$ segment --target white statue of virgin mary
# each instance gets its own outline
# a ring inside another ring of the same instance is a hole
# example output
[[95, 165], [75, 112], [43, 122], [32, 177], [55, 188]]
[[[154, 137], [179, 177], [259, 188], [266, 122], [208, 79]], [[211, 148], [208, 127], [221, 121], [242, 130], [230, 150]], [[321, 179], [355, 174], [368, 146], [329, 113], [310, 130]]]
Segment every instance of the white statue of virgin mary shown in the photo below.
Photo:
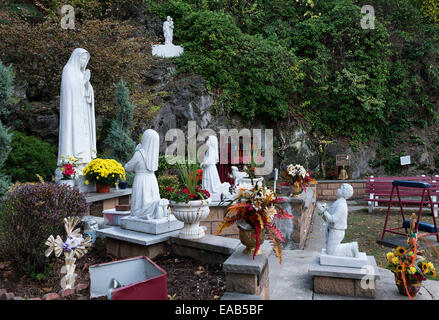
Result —
[[90, 54], [84, 49], [76, 48], [71, 55], [67, 63], [63, 68], [61, 84], [60, 101], [59, 143], [58, 154], [58, 165], [60, 165], [62, 160], [62, 156], [66, 157], [70, 156], [78, 159], [78, 166], [81, 168], [85, 167], [92, 159], [96, 158], [97, 149], [96, 144], [95, 112], [93, 87], [90, 83], [90, 70], [86, 68], [90, 58]]
[[141, 144], [137, 146], [133, 157], [124, 167], [127, 172], [135, 172], [135, 176], [132, 189], [131, 206], [131, 215], [146, 220], [159, 219], [165, 217], [168, 212], [167, 207], [169, 200], [160, 198], [158, 183], [154, 172], [158, 169], [159, 149], [159, 135], [155, 130], [149, 129], [143, 133]]
[[200, 166], [203, 170], [202, 183], [202, 188], [208, 190], [211, 195], [212, 201], [221, 201], [221, 193], [223, 199], [230, 198], [230, 193], [229, 191], [230, 187], [230, 183], [221, 183], [216, 165], [219, 161], [218, 140], [216, 136], [209, 136], [206, 143], [207, 149], [204, 159]]

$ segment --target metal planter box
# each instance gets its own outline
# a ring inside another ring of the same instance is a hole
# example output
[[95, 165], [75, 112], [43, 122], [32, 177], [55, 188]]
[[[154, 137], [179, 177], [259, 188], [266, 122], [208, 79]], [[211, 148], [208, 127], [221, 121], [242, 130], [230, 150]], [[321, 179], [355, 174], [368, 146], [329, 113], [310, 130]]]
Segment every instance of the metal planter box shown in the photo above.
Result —
[[[167, 287], [166, 272], [147, 257], [143, 256], [136, 257], [102, 264], [93, 265], [89, 267], [90, 281], [90, 298], [95, 298], [105, 296], [112, 300], [168, 300]], [[122, 287], [110, 290], [110, 285], [113, 281], [114, 278]]]

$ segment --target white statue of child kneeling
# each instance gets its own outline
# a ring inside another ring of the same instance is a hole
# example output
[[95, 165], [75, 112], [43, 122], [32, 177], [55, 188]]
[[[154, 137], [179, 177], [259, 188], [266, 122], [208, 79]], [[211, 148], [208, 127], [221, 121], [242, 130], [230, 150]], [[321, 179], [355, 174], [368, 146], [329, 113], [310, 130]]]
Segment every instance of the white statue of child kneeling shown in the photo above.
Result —
[[323, 219], [327, 222], [326, 235], [326, 254], [329, 255], [359, 258], [359, 250], [357, 242], [345, 243], [340, 243], [344, 238], [347, 227], [348, 206], [346, 200], [350, 198], [353, 194], [353, 189], [351, 185], [343, 183], [337, 192], [338, 199], [333, 203], [329, 209], [325, 205], [319, 204], [317, 205], [318, 209], [321, 213]]

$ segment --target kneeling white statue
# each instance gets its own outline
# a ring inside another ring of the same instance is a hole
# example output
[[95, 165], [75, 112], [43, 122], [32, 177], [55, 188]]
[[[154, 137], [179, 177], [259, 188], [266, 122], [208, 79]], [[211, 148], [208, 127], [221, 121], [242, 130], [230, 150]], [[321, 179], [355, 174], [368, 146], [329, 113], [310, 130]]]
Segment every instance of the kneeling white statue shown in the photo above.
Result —
[[218, 145], [218, 141], [216, 136], [209, 136], [206, 143], [207, 149], [204, 160], [199, 166], [203, 169], [202, 184], [202, 188], [207, 190], [210, 193], [212, 201], [220, 201], [232, 198], [232, 196], [230, 193], [230, 184], [226, 182], [221, 183], [216, 165], [219, 161]]
[[346, 200], [350, 198], [353, 194], [353, 189], [351, 185], [347, 184], [342, 184], [340, 188], [338, 189], [337, 194], [338, 199], [333, 203], [329, 209], [325, 206], [320, 204], [317, 206], [323, 218], [327, 222], [326, 235], [326, 254], [335, 256], [352, 257], [358, 258], [360, 253], [359, 254], [358, 244], [357, 242], [345, 243], [340, 243], [344, 238], [347, 227], [348, 208]]
[[164, 218], [168, 213], [168, 208], [169, 200], [160, 198], [158, 183], [154, 172], [158, 169], [159, 147], [159, 136], [157, 132], [151, 129], [147, 129], [142, 136], [142, 142], [136, 148], [135, 154], [129, 162], [124, 165], [127, 172], [135, 172], [131, 201], [131, 215], [143, 219], [147, 220]]

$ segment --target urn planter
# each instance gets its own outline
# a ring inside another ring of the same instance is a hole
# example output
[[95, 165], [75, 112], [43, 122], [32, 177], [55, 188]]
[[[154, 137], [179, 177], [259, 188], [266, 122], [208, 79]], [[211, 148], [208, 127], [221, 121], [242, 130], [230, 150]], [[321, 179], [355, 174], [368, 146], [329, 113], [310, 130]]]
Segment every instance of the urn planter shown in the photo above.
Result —
[[293, 197], [298, 198], [299, 196], [303, 191], [302, 185], [301, 187], [300, 185], [298, 186], [294, 184], [291, 184], [290, 186], [291, 192]]
[[[239, 238], [242, 244], [246, 247], [242, 252], [249, 255], [253, 255], [256, 249], [256, 234], [254, 229], [253, 228], [249, 228], [249, 224], [245, 222], [241, 221], [240, 220], [237, 224], [239, 231]], [[261, 229], [259, 235], [259, 242], [260, 246], [263, 244], [265, 237], [265, 229]], [[262, 254], [262, 252], [260, 248], [257, 250], [256, 255]]]
[[177, 220], [184, 222], [184, 227], [180, 230], [179, 237], [183, 239], [189, 239], [194, 240], [199, 239], [205, 236], [205, 228], [199, 226], [200, 221], [208, 217], [209, 213], [210, 213], [209, 206], [211, 199], [202, 200], [190, 201], [186, 203], [184, 202], [178, 202], [170, 201], [169, 205], [172, 213]]

